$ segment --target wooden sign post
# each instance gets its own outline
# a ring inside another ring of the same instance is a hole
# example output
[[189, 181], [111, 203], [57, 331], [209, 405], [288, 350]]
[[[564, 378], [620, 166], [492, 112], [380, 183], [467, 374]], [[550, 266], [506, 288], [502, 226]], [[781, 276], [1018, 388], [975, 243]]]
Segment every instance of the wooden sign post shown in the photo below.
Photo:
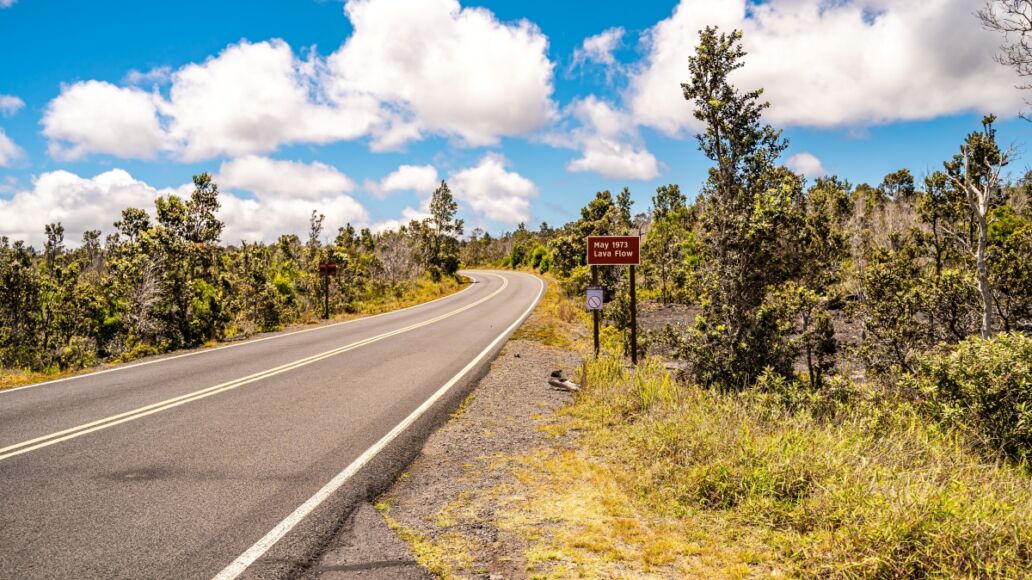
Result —
[[338, 266], [336, 263], [332, 262], [319, 263], [319, 273], [323, 276], [324, 296], [324, 308], [323, 319], [329, 319], [329, 314], [328, 296], [329, 292], [329, 279], [331, 275], [336, 275]]
[[[631, 322], [630, 335], [632, 364], [637, 364], [636, 294], [635, 267], [640, 264], [640, 236], [587, 236], [587, 264], [591, 266], [593, 286], [599, 286], [597, 266], [625, 265], [630, 267], [629, 275], [630, 279]], [[599, 337], [600, 314], [599, 310], [593, 310], [593, 330], [595, 357], [597, 358], [600, 350]]]

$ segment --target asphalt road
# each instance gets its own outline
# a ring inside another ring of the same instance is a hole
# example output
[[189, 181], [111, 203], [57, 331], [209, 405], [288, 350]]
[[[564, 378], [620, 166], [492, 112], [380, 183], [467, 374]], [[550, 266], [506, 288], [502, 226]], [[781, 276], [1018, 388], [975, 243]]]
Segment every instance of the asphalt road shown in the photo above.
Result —
[[149, 360], [98, 373], [0, 393], [0, 578], [278, 578], [301, 574], [333, 536], [353, 506], [384, 489], [415, 454], [425, 436], [468, 391], [544, 291], [542, 282], [526, 274], [472, 271], [476, 283], [454, 295], [413, 308], [355, 321], [278, 334], [219, 348]]

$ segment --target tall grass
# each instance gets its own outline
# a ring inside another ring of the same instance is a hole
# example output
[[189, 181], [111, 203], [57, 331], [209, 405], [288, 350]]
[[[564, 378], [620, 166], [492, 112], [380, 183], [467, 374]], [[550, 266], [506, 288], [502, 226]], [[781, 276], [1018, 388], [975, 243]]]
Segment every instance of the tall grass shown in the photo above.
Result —
[[814, 410], [812, 406], [786, 406], [782, 397], [767, 393], [722, 394], [677, 382], [653, 359], [633, 371], [614, 357], [586, 363], [584, 391], [566, 413], [585, 434], [584, 445], [611, 465], [624, 467], [622, 481], [652, 512], [686, 520], [704, 513], [763, 531], [765, 540], [800, 575], [838, 577], [909, 577], [922, 576], [1029, 577], [1032, 573], [1032, 481], [1022, 468], [985, 461], [960, 434], [927, 420], [907, 403], [877, 392], [857, 392], [850, 402]]
[[584, 324], [589, 320], [581, 308], [577, 307], [573, 301], [563, 296], [559, 284], [550, 276], [544, 275], [547, 285], [545, 294], [532, 314], [514, 333], [513, 338], [531, 340], [550, 346], [562, 348], [573, 348], [577, 340], [583, 333]]
[[461, 276], [451, 277], [445, 276], [439, 281], [434, 281], [428, 276], [424, 276], [411, 283], [407, 284], [399, 295], [383, 292], [356, 304], [357, 313], [366, 315], [380, 313], [416, 305], [456, 292], [469, 284], [469, 280]]

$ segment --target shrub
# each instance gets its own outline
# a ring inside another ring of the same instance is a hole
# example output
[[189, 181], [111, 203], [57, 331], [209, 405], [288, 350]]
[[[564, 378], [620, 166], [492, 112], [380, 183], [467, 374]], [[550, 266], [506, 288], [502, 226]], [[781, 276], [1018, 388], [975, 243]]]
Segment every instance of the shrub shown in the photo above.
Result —
[[539, 269], [540, 273], [545, 274], [551, 271], [551, 254], [546, 253], [541, 260], [539, 265]]
[[533, 269], [537, 269], [540, 267], [542, 260], [547, 253], [547, 249], [543, 246], [537, 244], [533, 249], [530, 255], [530, 265]]
[[528, 255], [526, 247], [521, 244], [514, 244], [509, 257], [509, 266], [514, 269], [518, 268], [526, 262]]
[[[672, 381], [662, 368], [648, 362], [636, 371], [625, 368], [617, 357], [603, 357], [585, 364], [585, 387], [568, 413], [582, 431], [588, 449], [620, 476], [629, 494], [639, 498], [644, 509], [683, 522], [686, 529], [713, 529], [739, 542], [755, 536], [777, 553], [788, 577], [842, 578], [1027, 577], [1032, 570], [1032, 496], [1027, 473], [1013, 466], [989, 462], [971, 452], [966, 437], [941, 429], [900, 397], [834, 376], [826, 388], [818, 391], [774, 373], [765, 373], [759, 381], [765, 392], [756, 389], [727, 393]], [[805, 399], [813, 396], [827, 402], [829, 391], [848, 391], [849, 401], [819, 418]], [[784, 406], [784, 394], [801, 404]]]
[[61, 369], [78, 369], [90, 367], [97, 363], [97, 355], [95, 341], [89, 338], [80, 336], [74, 336], [69, 340], [67, 345], [60, 349], [59, 362]]
[[925, 397], [925, 406], [938, 418], [971, 433], [991, 451], [1000, 451], [1019, 461], [1032, 460], [1032, 338], [1019, 333], [1003, 333], [991, 339], [969, 338], [950, 349], [942, 348], [919, 357], [914, 373], [903, 377], [901, 385]]

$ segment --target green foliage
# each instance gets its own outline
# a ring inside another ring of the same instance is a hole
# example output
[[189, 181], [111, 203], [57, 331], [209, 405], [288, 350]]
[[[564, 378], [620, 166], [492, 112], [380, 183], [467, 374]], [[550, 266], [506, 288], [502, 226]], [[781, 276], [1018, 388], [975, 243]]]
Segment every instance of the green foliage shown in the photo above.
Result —
[[862, 321], [869, 338], [864, 342], [862, 355], [870, 368], [877, 373], [888, 374], [911, 368], [912, 359], [915, 353], [922, 351], [930, 345], [932, 338], [927, 319], [922, 314], [925, 302], [921, 284], [921, 272], [916, 258], [917, 250], [911, 243], [898, 250], [876, 249], [870, 254], [868, 267], [861, 278], [866, 299], [857, 305], [856, 314]]
[[526, 247], [521, 244], [514, 244], [508, 259], [507, 265], [512, 269], [516, 269], [524, 265], [527, 260], [528, 256]]
[[1016, 460], [1027, 463], [1032, 459], [1032, 338], [1019, 333], [1004, 333], [987, 340], [976, 337], [969, 338], [951, 349], [942, 349], [922, 355], [915, 365], [914, 372], [903, 378], [903, 386], [919, 395], [927, 409], [947, 425], [967, 431], [990, 452], [998, 451]]
[[540, 268], [543, 260], [548, 253], [546, 248], [540, 245], [535, 245], [535, 246], [530, 255], [530, 264], [531, 268], [536, 269]]
[[539, 272], [543, 274], [549, 273], [551, 270], [551, 253], [546, 250], [539, 263], [538, 268]]
[[[0, 369], [24, 369], [26, 378], [40, 372], [69, 372], [106, 361], [129, 360], [174, 349], [193, 347], [230, 337], [279, 329], [287, 324], [314, 321], [322, 311], [323, 287], [317, 265], [324, 260], [338, 263], [338, 271], [329, 284], [331, 310], [335, 313], [379, 311], [398, 303], [415, 303], [459, 284], [449, 273], [456, 271], [461, 221], [453, 219], [456, 207], [443, 183], [430, 219], [413, 226], [377, 235], [346, 225], [328, 246], [321, 242], [324, 216], [313, 211], [307, 244], [294, 235], [283, 236], [272, 245], [242, 242], [238, 247], [220, 245], [223, 224], [217, 219], [219, 190], [208, 174], [194, 176], [194, 190], [187, 198], [171, 195], [156, 199], [153, 218], [143, 209], [127, 208], [114, 224], [116, 232], [102, 242], [99, 231], [87, 231], [79, 248], [67, 250], [62, 224], [47, 224], [43, 252], [0, 237]], [[425, 270], [442, 278], [434, 282], [419, 280]]]
[[775, 164], [787, 145], [777, 130], [762, 122], [762, 113], [770, 104], [760, 101], [761, 91], [741, 93], [730, 83], [729, 76], [742, 66], [741, 32], [722, 34], [710, 26], [700, 33], [700, 44], [689, 62], [691, 81], [682, 85], [685, 98], [694, 103], [694, 116], [707, 127], [698, 137], [700, 150], [714, 163], [704, 188], [705, 210], [701, 217], [703, 311], [682, 350], [700, 383], [735, 390], [749, 387], [766, 367], [788, 375], [793, 364], [784, 338], [785, 322], [763, 307], [768, 289], [791, 279], [803, 264], [796, 239], [802, 220], [802, 186], [800, 178]]
[[906, 202], [912, 200], [916, 193], [914, 179], [909, 170], [904, 168], [895, 172], [888, 174], [881, 183], [878, 189], [888, 200]]
[[[795, 282], [787, 282], [768, 294], [761, 310], [761, 318], [776, 321], [781, 325], [775, 332], [788, 338], [778, 345], [786, 350], [779, 359], [794, 361], [801, 357], [806, 366], [808, 383], [811, 389], [823, 388], [827, 377], [834, 372], [838, 347], [831, 318], [820, 295], [805, 286]], [[764, 373], [769, 376], [773, 368], [768, 368]]]
[[[1026, 472], [985, 460], [970, 451], [966, 439], [923, 420], [911, 405], [893, 396], [836, 379], [822, 397], [785, 395], [798, 387], [775, 373], [762, 374], [763, 389], [730, 394], [678, 383], [653, 360], [630, 370], [616, 358], [604, 357], [585, 366], [585, 390], [567, 413], [592, 461], [620, 474], [619, 483], [651, 514], [676, 520], [691, 530], [711, 528], [738, 543], [753, 537], [778, 558], [778, 567], [790, 577], [908, 578], [917, 577], [1027, 577], [1032, 571], [1032, 496]], [[830, 402], [818, 416], [816, 404], [843, 391], [852, 393], [848, 403]], [[803, 404], [784, 406], [786, 396]]]
[[656, 193], [652, 200], [653, 206], [651, 217], [651, 223], [642, 243], [643, 258], [647, 263], [646, 275], [651, 274], [658, 278], [660, 283], [660, 295], [663, 302], [668, 303], [673, 300], [686, 301], [690, 296], [691, 288], [695, 279], [695, 271], [701, 263], [701, 257], [696, 238], [690, 228], [690, 216], [686, 199], [676, 184], [658, 187]]
[[1032, 258], [1032, 220], [1017, 214], [1011, 206], [1001, 206], [995, 210], [989, 232], [990, 240], [989, 268], [995, 293], [996, 310], [1005, 331], [1018, 330], [1022, 324], [1032, 320]]
[[463, 220], [455, 218], [458, 206], [446, 182], [442, 181], [440, 186], [433, 193], [430, 204], [430, 216], [420, 226], [418, 222], [413, 222], [410, 227], [417, 231], [420, 239], [421, 262], [436, 282], [444, 276], [452, 276], [458, 271], [460, 263], [460, 245], [459, 238], [463, 231]]

